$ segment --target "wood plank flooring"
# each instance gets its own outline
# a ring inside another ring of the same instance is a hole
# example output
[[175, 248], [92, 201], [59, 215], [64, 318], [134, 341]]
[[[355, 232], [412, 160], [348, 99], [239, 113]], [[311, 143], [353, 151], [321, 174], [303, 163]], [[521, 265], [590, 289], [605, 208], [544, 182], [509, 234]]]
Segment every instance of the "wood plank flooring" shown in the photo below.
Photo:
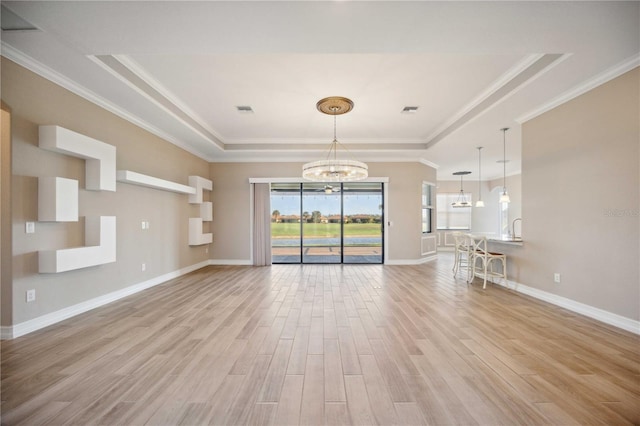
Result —
[[71, 424], [86, 425], [316, 424], [397, 425], [427, 424], [498, 425], [640, 424], [640, 337], [495, 286], [469, 285], [452, 277], [450, 254], [441, 254], [439, 260], [420, 266], [348, 265], [275, 265], [271, 267], [209, 267], [23, 337], [2, 343], [1, 419], [3, 425]]

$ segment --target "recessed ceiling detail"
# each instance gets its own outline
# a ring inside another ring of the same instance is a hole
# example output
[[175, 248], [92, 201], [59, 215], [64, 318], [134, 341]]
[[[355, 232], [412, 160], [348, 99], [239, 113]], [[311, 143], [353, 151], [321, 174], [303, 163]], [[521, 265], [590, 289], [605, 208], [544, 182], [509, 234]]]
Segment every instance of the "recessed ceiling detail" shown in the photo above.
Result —
[[[341, 140], [363, 161], [414, 161], [439, 165], [438, 174], [449, 179], [452, 172], [477, 168], [477, 146], [483, 146], [483, 177], [490, 179], [502, 176], [502, 143], [494, 129], [511, 126], [509, 175], [520, 171], [521, 118], [527, 119], [618, 76], [640, 63], [640, 28], [637, 24], [640, 2], [347, 2], [269, 1], [199, 2], [165, 1], [159, 6], [153, 2], [55, 1], [2, 1], [2, 55], [153, 133], [210, 161], [312, 161], [325, 149], [332, 118], [316, 112], [315, 102], [324, 95], [345, 93], [359, 105], [340, 122]], [[249, 119], [237, 107], [249, 107], [255, 112]], [[341, 34], [335, 43], [327, 43], [327, 34]]]

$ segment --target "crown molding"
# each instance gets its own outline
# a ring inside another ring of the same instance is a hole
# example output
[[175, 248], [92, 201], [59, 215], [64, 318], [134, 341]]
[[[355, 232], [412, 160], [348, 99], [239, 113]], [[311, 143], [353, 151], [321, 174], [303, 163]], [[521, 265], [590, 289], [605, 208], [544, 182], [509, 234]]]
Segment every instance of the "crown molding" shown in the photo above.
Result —
[[1, 45], [2, 51], [0, 55], [10, 60], [61, 87], [104, 109], [129, 122], [145, 130], [166, 141], [171, 143], [200, 158], [207, 161], [212, 161], [211, 157], [174, 138], [174, 137], [125, 110], [119, 107], [92, 91], [27, 55], [2, 40]]
[[602, 85], [639, 66], [640, 66], [640, 53], [639, 53], [597, 75], [581, 84], [565, 92], [557, 97], [535, 109], [515, 119], [517, 123], [522, 124], [571, 100]]
[[565, 54], [530, 54], [519, 62], [500, 77], [482, 93], [435, 130], [427, 139], [425, 148], [429, 148], [478, 117], [505, 100], [547, 71], [569, 56]]

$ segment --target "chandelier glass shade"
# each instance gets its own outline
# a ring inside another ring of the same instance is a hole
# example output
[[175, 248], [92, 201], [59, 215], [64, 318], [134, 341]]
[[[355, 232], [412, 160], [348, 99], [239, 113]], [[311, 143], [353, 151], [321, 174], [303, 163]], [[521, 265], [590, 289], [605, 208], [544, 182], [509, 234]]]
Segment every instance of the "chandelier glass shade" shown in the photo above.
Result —
[[454, 172], [453, 175], [460, 176], [460, 182], [461, 180], [460, 188], [460, 192], [456, 201], [452, 203], [452, 207], [456, 208], [471, 207], [472, 205], [467, 199], [466, 195], [464, 194], [463, 187], [463, 176], [472, 173], [469, 171], [460, 171], [458, 172]]
[[302, 177], [309, 180], [321, 182], [346, 182], [366, 179], [368, 176], [368, 166], [364, 163], [360, 161], [348, 159], [338, 159], [338, 146], [343, 147], [338, 141], [336, 135], [336, 116], [349, 112], [354, 106], [353, 102], [349, 99], [342, 97], [329, 97], [319, 100], [316, 106], [319, 111], [334, 117], [334, 136], [325, 159], [307, 163], [303, 165]]

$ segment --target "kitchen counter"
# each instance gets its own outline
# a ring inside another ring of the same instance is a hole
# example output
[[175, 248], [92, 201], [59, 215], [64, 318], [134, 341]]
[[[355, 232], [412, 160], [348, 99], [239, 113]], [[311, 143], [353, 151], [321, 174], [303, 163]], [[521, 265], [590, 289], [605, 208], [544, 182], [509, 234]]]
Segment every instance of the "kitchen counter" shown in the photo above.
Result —
[[488, 238], [487, 241], [491, 243], [503, 244], [517, 246], [523, 246], [523, 242], [522, 238]]

